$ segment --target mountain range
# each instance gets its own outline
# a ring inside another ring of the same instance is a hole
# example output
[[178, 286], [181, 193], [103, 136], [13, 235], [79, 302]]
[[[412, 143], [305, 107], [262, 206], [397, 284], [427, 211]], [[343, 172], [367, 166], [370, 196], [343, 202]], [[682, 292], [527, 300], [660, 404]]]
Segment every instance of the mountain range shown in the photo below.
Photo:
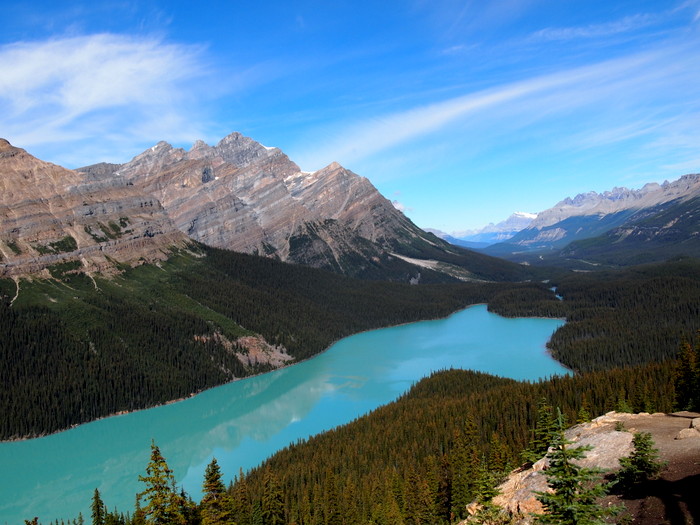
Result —
[[485, 248], [493, 244], [506, 241], [525, 228], [537, 217], [537, 214], [522, 212], [515, 212], [506, 219], [496, 224], [492, 223], [478, 229], [468, 230], [460, 232], [456, 232], [451, 235], [441, 231], [432, 229], [426, 229], [426, 230], [455, 245], [474, 249]]
[[57, 264], [72, 263], [74, 271], [113, 272], [118, 264], [131, 265], [162, 260], [192, 240], [211, 246], [326, 269], [354, 277], [419, 282], [454, 280], [520, 280], [524, 274], [522, 268], [501, 260], [455, 247], [416, 226], [377, 191], [369, 181], [335, 163], [315, 172], [304, 172], [279, 149], [266, 147], [238, 133], [231, 134], [212, 147], [198, 140], [189, 151], [160, 142], [124, 164], [99, 163], [72, 171], [40, 160], [4, 140], [0, 146], [0, 171], [3, 185], [0, 200], [0, 276], [14, 276], [42, 272]]
[[602, 193], [590, 192], [564, 199], [552, 207], [537, 214], [529, 224], [500, 242], [491, 243], [487, 246], [475, 247], [485, 253], [518, 262], [583, 267], [591, 264], [620, 266], [665, 260], [677, 256], [700, 256], [700, 175], [690, 174], [671, 182], [645, 184], [641, 189], [616, 188]]

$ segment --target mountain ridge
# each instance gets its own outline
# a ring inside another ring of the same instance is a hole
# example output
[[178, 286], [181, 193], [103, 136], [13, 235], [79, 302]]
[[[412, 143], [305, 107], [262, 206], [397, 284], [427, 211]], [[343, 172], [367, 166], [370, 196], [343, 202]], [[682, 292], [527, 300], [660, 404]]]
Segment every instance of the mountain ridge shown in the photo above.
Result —
[[[316, 172], [304, 172], [278, 148], [267, 147], [235, 131], [213, 146], [198, 140], [188, 152], [161, 142], [124, 164], [106, 168], [103, 163], [78, 169], [93, 177], [110, 176], [121, 178], [160, 200], [179, 229], [193, 239], [215, 247], [276, 258], [283, 261], [328, 269], [351, 276], [371, 279], [382, 278], [414, 282], [429, 280], [490, 279], [506, 275], [509, 280], [521, 278], [522, 271], [515, 267], [505, 268], [504, 262], [471, 252], [462, 251], [418, 228], [366, 179], [334, 162]], [[428, 267], [407, 262], [406, 258], [437, 260], [438, 264]], [[488, 266], [496, 268], [495, 274]]]
[[[700, 225], [695, 224], [692, 211], [697, 205], [692, 204], [700, 195], [700, 174], [687, 174], [674, 181], [661, 184], [650, 183], [637, 190], [618, 188], [600, 194], [595, 192], [582, 193], [573, 198], [566, 198], [553, 207], [539, 213], [529, 226], [519, 232], [507, 241], [484, 248], [482, 252], [518, 261], [559, 263], [564, 260], [596, 258], [604, 255], [603, 260], [629, 264], [662, 260], [664, 250], [670, 255], [687, 255], [696, 256], [700, 251], [693, 241], [696, 237], [693, 233]], [[669, 235], [667, 226], [682, 219], [684, 224], [685, 237]], [[662, 224], [655, 224], [653, 233], [643, 225], [656, 216], [664, 218]], [[632, 257], [633, 252], [641, 258]]]
[[[155, 148], [158, 173], [151, 167], [153, 154], [148, 150], [122, 166], [115, 173], [138, 186], [143, 176], [142, 189], [160, 199], [179, 228], [192, 238], [209, 245], [254, 254], [273, 255], [284, 261], [308, 263], [316, 259], [329, 261], [328, 266], [343, 269], [341, 255], [359, 252], [364, 256], [367, 248], [352, 240], [342, 244], [332, 242], [337, 237], [351, 238], [356, 235], [387, 248], [387, 237], [405, 234], [418, 235], [414, 226], [389, 203], [367, 180], [334, 163], [313, 173], [304, 172], [277, 148], [267, 148], [238, 133], [232, 133], [212, 148], [199, 140], [188, 153], [160, 143]], [[343, 231], [335, 235], [329, 232], [328, 220], [337, 222], [332, 226]], [[196, 200], [202, 198], [214, 204], [205, 210]], [[192, 176], [192, 172], [202, 175], [200, 180]], [[317, 233], [308, 243], [310, 231]], [[319, 261], [318, 266], [327, 266]]]
[[[304, 172], [279, 149], [267, 147], [235, 131], [213, 146], [197, 140], [188, 152], [161, 141], [123, 164], [101, 163], [73, 170], [47, 163], [4, 141], [0, 161], [4, 191], [0, 207], [4, 219], [0, 237], [0, 275], [49, 274], [53, 265], [68, 263], [73, 272], [119, 272], [119, 264], [133, 265], [164, 260], [173, 249], [183, 247], [192, 240], [212, 246], [335, 271], [353, 277], [394, 280], [413, 283], [464, 280], [522, 280], [528, 272], [518, 265], [456, 247], [417, 227], [374, 188], [370, 181], [334, 163], [314, 172]], [[41, 180], [28, 183], [32, 176], [40, 176]], [[39, 192], [31, 189], [39, 183]]]

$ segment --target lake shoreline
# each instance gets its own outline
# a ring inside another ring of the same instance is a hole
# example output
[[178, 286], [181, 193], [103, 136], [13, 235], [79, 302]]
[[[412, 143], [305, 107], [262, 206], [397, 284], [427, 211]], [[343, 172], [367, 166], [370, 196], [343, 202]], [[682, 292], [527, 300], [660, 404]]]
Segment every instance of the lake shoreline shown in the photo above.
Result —
[[[176, 473], [178, 485], [195, 499], [200, 496], [202, 479], [208, 463], [216, 456], [228, 484], [240, 470], [254, 469], [274, 453], [309, 437], [340, 427], [400, 397], [425, 378], [445, 370], [472, 370], [518, 381], [535, 381], [569, 373], [545, 352], [545, 344], [562, 322], [548, 319], [507, 318], [488, 311], [486, 304], [472, 304], [436, 318], [358, 333], [334, 343], [315, 356], [271, 372], [205, 390], [182, 403], [172, 400], [167, 405], [106, 417], [42, 439], [30, 439], [0, 446], [0, 462], [8, 473], [4, 482], [0, 482], [0, 513], [12, 523], [22, 521], [23, 516], [38, 515], [44, 522], [57, 517], [69, 517], [89, 513], [88, 489], [98, 488], [108, 498], [110, 508], [131, 509], [134, 494], [142, 490], [137, 475], [148, 461], [148, 443], [156, 442]], [[46, 487], [36, 499], [36, 486]]]
[[[488, 310], [488, 303], [473, 303], [452, 312], [446, 316], [412, 321], [391, 325], [372, 328], [352, 333], [335, 340], [321, 351], [307, 358], [289, 363], [266, 371], [232, 379], [223, 383], [204, 388], [181, 397], [145, 407], [112, 413], [83, 422], [74, 424], [68, 427], [54, 431], [33, 435], [0, 440], [0, 445], [4, 443], [14, 443], [39, 439], [69, 431], [84, 425], [103, 420], [136, 413], [185, 401], [207, 391], [250, 378], [258, 377], [306, 362], [324, 354], [340, 341], [346, 338], [381, 329], [397, 327], [423, 322], [443, 320], [475, 306], [485, 305]], [[566, 322], [565, 318], [552, 318], [540, 316], [526, 317], [508, 317], [496, 312], [489, 312], [507, 319], [537, 319], [556, 320]], [[549, 348], [545, 347], [545, 352], [554, 360], [571, 373], [576, 373], [556, 359]]]

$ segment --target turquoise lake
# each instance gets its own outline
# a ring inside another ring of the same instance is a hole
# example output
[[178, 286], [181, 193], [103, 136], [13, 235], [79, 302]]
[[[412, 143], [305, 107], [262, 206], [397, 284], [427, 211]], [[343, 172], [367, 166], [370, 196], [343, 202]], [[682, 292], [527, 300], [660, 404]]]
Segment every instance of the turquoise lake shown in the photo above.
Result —
[[73, 519], [81, 512], [89, 522], [91, 496], [98, 487], [108, 508], [133, 513], [135, 494], [144, 488], [138, 480], [149, 461], [151, 439], [156, 441], [181, 486], [198, 501], [205, 467], [216, 456], [227, 482], [239, 473], [255, 466], [274, 452], [300, 439], [348, 422], [394, 399], [432, 371], [453, 367], [477, 370], [512, 378], [532, 380], [568, 372], [546, 353], [545, 344], [563, 321], [538, 318], [507, 319], [488, 312], [485, 305], [475, 305], [441, 320], [420, 322], [362, 333], [344, 339], [313, 359], [274, 372], [224, 385], [177, 403], [97, 421], [43, 438], [0, 444], [0, 523], [19, 524], [36, 516], [46, 525], [55, 519]]

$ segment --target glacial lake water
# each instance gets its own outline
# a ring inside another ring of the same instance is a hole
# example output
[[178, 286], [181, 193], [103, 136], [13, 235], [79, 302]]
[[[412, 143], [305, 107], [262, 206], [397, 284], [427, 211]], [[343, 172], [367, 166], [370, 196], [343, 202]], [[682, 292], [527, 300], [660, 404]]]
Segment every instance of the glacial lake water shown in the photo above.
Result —
[[155, 440], [183, 488], [198, 501], [205, 467], [216, 456], [227, 482], [238, 474], [239, 468], [250, 469], [276, 451], [296, 441], [350, 421], [394, 399], [432, 371], [453, 367], [477, 370], [511, 378], [532, 380], [568, 372], [546, 353], [545, 343], [564, 321], [538, 318], [507, 319], [488, 312], [485, 305], [475, 305], [442, 320], [426, 321], [362, 333], [343, 339], [319, 356], [291, 367], [217, 387], [178, 403], [100, 420], [43, 438], [0, 444], [0, 524], [22, 524], [36, 515], [46, 525], [56, 519], [73, 519], [81, 512], [89, 523], [91, 496], [98, 487], [108, 508], [133, 513], [135, 494], [144, 488], [138, 480], [149, 460], [151, 440]]

